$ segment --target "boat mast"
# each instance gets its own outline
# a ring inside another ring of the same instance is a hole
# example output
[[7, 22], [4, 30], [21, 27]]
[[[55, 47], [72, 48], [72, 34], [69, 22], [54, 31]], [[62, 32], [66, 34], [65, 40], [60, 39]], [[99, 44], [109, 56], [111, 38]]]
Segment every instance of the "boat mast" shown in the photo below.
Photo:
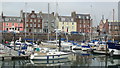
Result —
[[[27, 12], [26, 14], [27, 3], [25, 3], [25, 40], [26, 38], [26, 24]], [[26, 43], [26, 40], [25, 41]]]
[[[90, 18], [90, 42], [92, 39], [92, 20]], [[92, 15], [92, 5], [90, 6], [91, 8], [91, 17]]]
[[49, 2], [48, 4], [48, 41], [50, 39], [49, 34], [50, 29], [49, 28], [50, 28], [49, 25], [50, 25], [49, 22]]
[[[56, 46], [57, 44], [57, 34], [58, 30], [57, 25], [57, 20], [56, 20], [55, 24], [56, 22]], [[58, 9], [58, 3], [56, 1], [56, 15], [58, 12], [57, 7]], [[57, 17], [55, 18], [57, 19]]]
[[[114, 8], [113, 10], [113, 24], [114, 22]], [[115, 33], [113, 36], [113, 42], [114, 40], [115, 36], [114, 38]]]

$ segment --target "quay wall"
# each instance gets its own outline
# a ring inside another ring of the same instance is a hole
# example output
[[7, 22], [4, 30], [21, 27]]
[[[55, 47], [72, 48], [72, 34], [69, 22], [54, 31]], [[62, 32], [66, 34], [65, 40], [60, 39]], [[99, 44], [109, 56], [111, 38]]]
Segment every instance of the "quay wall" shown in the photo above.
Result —
[[[78, 34], [73, 34], [75, 35], [67, 35], [68, 39], [69, 40], [76, 41], [80, 41], [85, 40], [85, 37], [87, 40], [88, 37], [87, 36], [83, 36]], [[48, 38], [48, 34], [42, 33], [38, 33], [40, 34], [34, 34], [34, 40], [35, 39], [43, 40], [47, 40]], [[3, 40], [11, 41], [14, 40], [13, 37], [14, 39], [14, 34], [12, 33], [3, 33], [2, 38], [3, 36]], [[15, 40], [17, 40], [19, 39], [20, 36], [22, 40], [23, 39], [25, 38], [25, 34], [23, 33], [16, 33], [15, 35]], [[26, 36], [26, 38], [31, 39], [33, 38], [33, 37], [32, 33], [27, 33]], [[56, 35], [57, 34], [54, 33], [50, 34], [50, 38], [53, 39], [57, 38], [56, 37]], [[65, 34], [61, 34], [61, 38], [65, 38], [66, 40], [66, 35]]]

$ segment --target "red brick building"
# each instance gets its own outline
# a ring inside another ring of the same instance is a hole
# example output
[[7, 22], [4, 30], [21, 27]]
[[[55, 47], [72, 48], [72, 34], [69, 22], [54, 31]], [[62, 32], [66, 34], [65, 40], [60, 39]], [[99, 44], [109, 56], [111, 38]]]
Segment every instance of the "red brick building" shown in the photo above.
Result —
[[103, 20], [103, 18], [100, 22], [99, 27], [100, 33], [101, 35], [105, 33], [108, 34], [109, 32], [109, 27], [108, 23], [109, 25], [108, 20], [109, 19]]
[[71, 15], [74, 19], [75, 22], [76, 20], [77, 24], [77, 31], [83, 33], [90, 33], [91, 31], [92, 20], [90, 16], [90, 14], [76, 14], [76, 12], [72, 12]]
[[[41, 15], [37, 13], [35, 13], [35, 11], [32, 11], [31, 13], [27, 13], [25, 14], [25, 12], [21, 11], [21, 16], [24, 22], [24, 32], [26, 28], [26, 32], [31, 33], [31, 32], [36, 32], [39, 33], [39, 32], [42, 32], [42, 18], [41, 18]], [[26, 15], [26, 16], [25, 16]], [[25, 18], [26, 17], [26, 18]]]

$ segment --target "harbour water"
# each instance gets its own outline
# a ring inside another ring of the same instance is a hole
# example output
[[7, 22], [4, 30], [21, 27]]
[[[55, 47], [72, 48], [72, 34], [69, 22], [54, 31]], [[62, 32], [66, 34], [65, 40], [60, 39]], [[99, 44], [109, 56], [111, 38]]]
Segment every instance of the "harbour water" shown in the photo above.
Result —
[[96, 66], [103, 67], [107, 67], [105, 66], [110, 67], [116, 66], [115, 67], [117, 66], [118, 68], [120, 64], [120, 59], [114, 58], [115, 57], [110, 57], [103, 55], [94, 55], [85, 53], [81, 53], [81, 51], [77, 51], [77, 52], [70, 55], [67, 59], [53, 60], [47, 60], [49, 61], [45, 60], [10, 60], [0, 61], [0, 64], [1, 68], [9, 68], [7, 67], [14, 68], [29, 67], [33, 67], [37, 66], [37, 67], [41, 66], [39, 67], [43, 66], [41, 67], [45, 66], [43, 67], [56, 66], [62, 67], [66, 66], [70, 68], [72, 67], [70, 66], [81, 67], [81, 66], [88, 67]]

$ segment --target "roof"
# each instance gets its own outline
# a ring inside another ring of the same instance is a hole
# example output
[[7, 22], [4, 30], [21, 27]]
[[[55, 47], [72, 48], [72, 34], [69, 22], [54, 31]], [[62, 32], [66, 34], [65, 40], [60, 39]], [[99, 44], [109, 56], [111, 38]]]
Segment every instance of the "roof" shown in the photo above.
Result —
[[59, 16], [58, 19], [59, 17], [59, 21], [66, 22], [73, 22], [74, 21], [72, 17], [70, 16]]
[[111, 25], [120, 25], [120, 22], [107, 22]]
[[[44, 22], [47, 22], [48, 20], [48, 13], [43, 13], [41, 14], [42, 16], [43, 21], [44, 19]], [[50, 22], [54, 22], [55, 18], [53, 14], [49, 14], [49, 20]]]
[[91, 19], [90, 14], [76, 14], [76, 18], [85, 19], [90, 19], [90, 17]]
[[[44, 13], [40, 12], [42, 13], [35, 13], [37, 16], [37, 18], [42, 18], [44, 21], [45, 22], [49, 21], [48, 20], [48, 13]], [[53, 14], [49, 14], [49, 19], [51, 22], [55, 22], [54, 21], [55, 18]], [[27, 13], [26, 12], [27, 16], [32, 13]], [[25, 14], [24, 12], [23, 15]]]
[[9, 16], [3, 16], [4, 22], [16, 22], [20, 23], [21, 21], [21, 17]]

